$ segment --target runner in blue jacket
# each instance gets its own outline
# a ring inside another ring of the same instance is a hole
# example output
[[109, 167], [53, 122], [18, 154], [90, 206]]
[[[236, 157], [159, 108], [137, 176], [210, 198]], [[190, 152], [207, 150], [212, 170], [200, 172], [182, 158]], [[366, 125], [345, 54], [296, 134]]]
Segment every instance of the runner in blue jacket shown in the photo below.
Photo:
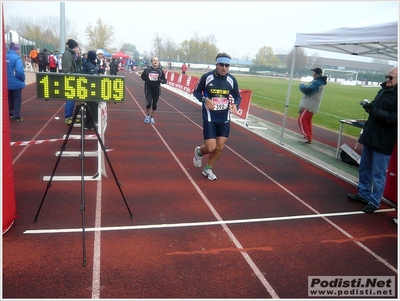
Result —
[[203, 75], [198, 82], [193, 94], [202, 104], [203, 130], [204, 144], [195, 148], [193, 162], [196, 168], [202, 167], [202, 156], [209, 154], [207, 165], [202, 169], [202, 174], [210, 180], [218, 179], [211, 169], [220, 156], [229, 136], [231, 113], [236, 114], [241, 101], [241, 97], [236, 78], [232, 76], [229, 72], [231, 57], [225, 53], [219, 53], [216, 58], [216, 69]]

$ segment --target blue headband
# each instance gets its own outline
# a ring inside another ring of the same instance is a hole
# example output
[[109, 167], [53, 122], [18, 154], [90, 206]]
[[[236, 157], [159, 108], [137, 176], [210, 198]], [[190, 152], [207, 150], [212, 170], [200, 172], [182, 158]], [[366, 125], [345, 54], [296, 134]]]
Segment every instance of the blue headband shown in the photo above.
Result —
[[220, 63], [230, 64], [231, 60], [229, 58], [225, 57], [218, 57], [216, 61], [217, 64]]

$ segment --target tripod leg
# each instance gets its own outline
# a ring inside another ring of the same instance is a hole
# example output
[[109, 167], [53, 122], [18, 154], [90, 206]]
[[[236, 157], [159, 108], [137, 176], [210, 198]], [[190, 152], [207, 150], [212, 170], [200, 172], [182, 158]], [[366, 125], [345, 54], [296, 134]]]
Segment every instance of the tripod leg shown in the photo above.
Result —
[[43, 204], [48, 191], [52, 184], [52, 181], [59, 164], [61, 158], [64, 151], [65, 151], [66, 147], [68, 141], [73, 128], [80, 108], [77, 106], [74, 113], [72, 121], [68, 129], [67, 134], [61, 147], [61, 150], [56, 162], [49, 180], [43, 197], [41, 202], [34, 220], [35, 223], [41, 210]]
[[[118, 180], [111, 163], [107, 153], [106, 147], [105, 147], [103, 142], [99, 134], [97, 126], [95, 126], [94, 129], [95, 133], [100, 144], [109, 166], [111, 170], [117, 186], [118, 186], [119, 190], [124, 201], [128, 211], [131, 218], [132, 220], [133, 218], [133, 216], [125, 197], [121, 188], [122, 185]], [[94, 122], [92, 117], [91, 112], [89, 107], [87, 107], [87, 118], [89, 118]]]
[[85, 137], [85, 131], [84, 127], [85, 121], [85, 105], [81, 104], [80, 106], [81, 112], [81, 157], [80, 155], [81, 163], [81, 209], [80, 207], [82, 214], [82, 233], [83, 255], [83, 266], [86, 266], [87, 262], [86, 261], [86, 242], [85, 221], [85, 185], [84, 174], [85, 176], [84, 169], [84, 159], [85, 155], [84, 151]]

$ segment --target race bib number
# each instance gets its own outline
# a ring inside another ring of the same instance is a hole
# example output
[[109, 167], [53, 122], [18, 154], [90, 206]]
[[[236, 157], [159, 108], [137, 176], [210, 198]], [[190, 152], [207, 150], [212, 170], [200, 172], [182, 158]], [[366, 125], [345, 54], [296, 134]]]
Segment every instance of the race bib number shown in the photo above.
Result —
[[152, 81], [158, 81], [159, 74], [157, 73], [149, 73], [149, 80]]
[[214, 104], [215, 107], [214, 110], [224, 110], [228, 109], [229, 103], [229, 102], [227, 98], [213, 97], [212, 100]]

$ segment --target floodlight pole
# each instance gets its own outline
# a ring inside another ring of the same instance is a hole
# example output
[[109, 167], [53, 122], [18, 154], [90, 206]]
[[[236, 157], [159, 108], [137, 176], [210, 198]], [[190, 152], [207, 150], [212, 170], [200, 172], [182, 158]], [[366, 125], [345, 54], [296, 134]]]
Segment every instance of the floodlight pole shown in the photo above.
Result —
[[60, 40], [59, 53], [63, 52], [65, 48], [66, 37], [65, 20], [65, 2], [60, 2]]

